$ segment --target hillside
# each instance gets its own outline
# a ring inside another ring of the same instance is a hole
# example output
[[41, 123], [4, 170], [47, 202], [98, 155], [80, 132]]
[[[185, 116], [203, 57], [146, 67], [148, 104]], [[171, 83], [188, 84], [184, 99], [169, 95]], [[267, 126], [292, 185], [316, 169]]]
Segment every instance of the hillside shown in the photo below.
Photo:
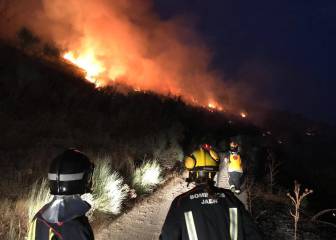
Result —
[[[216, 141], [239, 134], [255, 135], [258, 130], [250, 124], [241, 121], [233, 122], [225, 115], [199, 108], [189, 106], [182, 102], [179, 97], [165, 97], [149, 92], [139, 92], [131, 91], [124, 93], [117, 91], [118, 86], [96, 89], [94, 85], [85, 80], [81, 71], [73, 66], [56, 59], [49, 59], [34, 55], [28, 55], [17, 49], [2, 44], [0, 60], [1, 95], [1, 130], [3, 134], [1, 145], [2, 151], [9, 151], [15, 149], [43, 148], [46, 143], [51, 147], [61, 148], [70, 145], [85, 148], [91, 148], [104, 150], [121, 148], [130, 151], [128, 154], [138, 157], [150, 152], [153, 142], [160, 143], [160, 147], [164, 148], [166, 144], [181, 144], [184, 149], [192, 148], [194, 144], [204, 140]], [[139, 147], [130, 147], [138, 144], [146, 144]], [[22, 159], [22, 156], [15, 156], [15, 160]], [[171, 142], [162, 142], [164, 138]]]
[[[92, 158], [102, 155], [110, 155], [112, 168], [119, 171], [129, 183], [129, 177], [136, 167], [146, 159], [156, 159], [166, 170], [170, 169], [186, 155], [201, 143], [208, 142], [221, 151], [227, 150], [227, 144], [231, 137], [237, 139], [241, 144], [249, 175], [255, 179], [257, 191], [265, 190], [267, 182], [267, 169], [270, 154], [277, 160], [282, 162], [274, 190], [279, 196], [292, 187], [295, 178], [316, 191], [306, 204], [308, 212], [315, 212], [322, 209], [336, 207], [333, 200], [336, 196], [332, 190], [336, 179], [333, 173], [336, 163], [329, 159], [336, 159], [336, 153], [333, 147], [333, 140], [336, 135], [334, 128], [313, 122], [291, 114], [272, 111], [261, 114], [267, 116], [254, 124], [247, 119], [238, 117], [226, 112], [217, 112], [210, 109], [187, 105], [179, 96], [163, 96], [151, 92], [135, 91], [129, 86], [116, 85], [99, 89], [85, 80], [83, 71], [59, 58], [25, 51], [5, 43], [0, 43], [0, 165], [2, 169], [0, 192], [2, 196], [14, 200], [29, 190], [32, 183], [45, 175], [49, 161], [58, 153], [67, 147], [75, 147], [86, 153]], [[21, 191], [13, 192], [14, 187], [20, 187]], [[259, 214], [265, 210], [257, 206]], [[282, 209], [289, 207], [282, 203]], [[271, 204], [270, 209], [277, 205]], [[262, 230], [268, 230], [269, 226]]]

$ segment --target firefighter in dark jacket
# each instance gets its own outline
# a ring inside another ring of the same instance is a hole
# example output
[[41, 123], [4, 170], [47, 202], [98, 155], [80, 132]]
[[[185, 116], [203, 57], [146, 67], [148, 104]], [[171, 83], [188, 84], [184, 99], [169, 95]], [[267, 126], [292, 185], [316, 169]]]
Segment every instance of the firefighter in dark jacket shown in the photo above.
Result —
[[229, 190], [215, 187], [213, 179], [218, 169], [219, 160], [217, 154], [213, 151], [209, 145], [204, 145], [185, 158], [185, 166], [189, 173], [188, 181], [197, 184], [193, 189], [175, 198], [171, 205], [161, 232], [160, 239], [163, 240], [256, 240], [262, 239], [260, 232], [251, 217], [237, 197]]
[[57, 157], [52, 161], [48, 175], [50, 189], [50, 193], [54, 196], [51, 202], [45, 205], [35, 216], [31, 224], [27, 240], [93, 240], [94, 238], [91, 227], [85, 214], [89, 211], [90, 205], [81, 199], [80, 195], [91, 191], [92, 181], [92, 177], [94, 166], [84, 154], [74, 149], [69, 149]]

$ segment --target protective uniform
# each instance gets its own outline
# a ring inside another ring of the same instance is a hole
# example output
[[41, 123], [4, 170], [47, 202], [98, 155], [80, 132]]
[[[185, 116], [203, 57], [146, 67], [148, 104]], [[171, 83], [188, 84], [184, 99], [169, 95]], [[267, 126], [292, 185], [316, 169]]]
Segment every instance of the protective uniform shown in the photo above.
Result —
[[69, 240], [73, 239], [88, 240], [94, 239], [92, 230], [85, 214], [90, 208], [89, 204], [81, 200], [80, 196], [55, 196], [53, 200], [42, 208], [35, 216], [31, 225], [29, 233], [28, 240], [56, 240], [60, 239]]
[[189, 191], [177, 197], [172, 203], [162, 229], [160, 239], [163, 240], [260, 240], [262, 238], [255, 224], [242, 204], [234, 195], [231, 191], [214, 187], [213, 191], [217, 198], [210, 198], [205, 185], [201, 184]]
[[35, 216], [31, 224], [27, 240], [93, 240], [94, 238], [91, 227], [85, 214], [89, 211], [90, 205], [81, 199], [80, 195], [91, 191], [91, 187], [92, 183], [91, 179], [94, 166], [86, 156], [77, 150], [69, 149], [54, 159], [51, 164], [48, 176], [51, 194], [55, 195], [52, 201], [44, 206]]
[[229, 181], [230, 189], [234, 192], [238, 194], [240, 193], [241, 182], [242, 174], [243, 176], [243, 171], [242, 160], [240, 155], [238, 152], [238, 144], [234, 142], [231, 142], [230, 146], [230, 150], [228, 155], [226, 158], [226, 160], [228, 168]]
[[[216, 154], [210, 154], [210, 149], [205, 149], [202, 147], [185, 159], [185, 166], [191, 174], [188, 180], [196, 182], [196, 187], [189, 191], [175, 198], [171, 205], [161, 232], [160, 240], [254, 240], [262, 239], [261, 235], [249, 214], [239, 200], [231, 191], [220, 188], [214, 186], [213, 178], [218, 170], [218, 159], [214, 158], [210, 159], [209, 156], [219, 156]], [[195, 160], [193, 165], [191, 159]]]

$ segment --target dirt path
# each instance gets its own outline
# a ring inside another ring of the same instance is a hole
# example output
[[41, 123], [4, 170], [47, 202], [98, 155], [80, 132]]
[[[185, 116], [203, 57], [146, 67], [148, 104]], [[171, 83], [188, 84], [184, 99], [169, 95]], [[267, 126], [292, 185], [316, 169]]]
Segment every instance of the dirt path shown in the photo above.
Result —
[[[224, 168], [220, 168], [220, 171], [215, 178], [217, 182], [217, 186], [222, 188], [229, 189], [230, 188], [229, 181], [229, 176], [228, 174], [227, 167], [222, 167]], [[244, 191], [242, 191], [237, 197], [241, 200], [247, 209], [247, 193]]]
[[[187, 184], [182, 177], [174, 177], [173, 179], [166, 183], [166, 185], [144, 200], [140, 203], [134, 206], [129, 212], [124, 214], [114, 221], [105, 229], [100, 229], [95, 231], [95, 239], [100, 240], [131, 240], [129, 239], [147, 240], [158, 239], [163, 223], [171, 203], [175, 197], [187, 191], [192, 188], [192, 185], [187, 188]], [[244, 192], [239, 196], [244, 202]]]
[[139, 204], [135, 205], [133, 209], [126, 213], [110, 224], [108, 228], [95, 232], [95, 239], [100, 240], [123, 240], [136, 239], [147, 240], [158, 239], [163, 223], [171, 203], [174, 198], [184, 192], [191, 188], [191, 185], [188, 189], [186, 183], [182, 178], [176, 177], [168, 182], [163, 188], [159, 190]]

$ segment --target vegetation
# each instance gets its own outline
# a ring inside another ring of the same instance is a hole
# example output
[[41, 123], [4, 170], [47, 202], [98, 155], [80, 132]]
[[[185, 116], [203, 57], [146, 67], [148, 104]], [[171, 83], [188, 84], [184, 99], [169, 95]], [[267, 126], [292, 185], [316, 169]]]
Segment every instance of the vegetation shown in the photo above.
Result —
[[291, 210], [290, 213], [294, 220], [294, 240], [298, 239], [297, 238], [297, 230], [298, 222], [300, 219], [300, 207], [302, 203], [302, 202], [309, 194], [313, 193], [313, 190], [310, 190], [306, 188], [302, 193], [301, 190], [301, 184], [295, 181], [294, 184], [294, 194], [287, 193], [287, 195], [291, 201], [291, 202], [294, 207], [294, 211]]
[[103, 212], [113, 214], [118, 214], [120, 213], [123, 201], [127, 198], [129, 189], [128, 185], [124, 183], [123, 178], [116, 172], [112, 171], [108, 159], [101, 160], [101, 159], [95, 162], [95, 168], [93, 178], [93, 189], [92, 196], [88, 198], [88, 202], [90, 202], [92, 206], [92, 210], [95, 211], [97, 210]]
[[[88, 154], [91, 159], [96, 159], [95, 188], [93, 194], [85, 197], [93, 204], [95, 210], [117, 215], [132, 191], [128, 186], [136, 189], [137, 194], [148, 193], [164, 178], [166, 172], [175, 166], [200, 143], [208, 142], [224, 152], [230, 138], [236, 137], [240, 143], [244, 160], [252, 177], [248, 178], [249, 200], [249, 207], [258, 221], [262, 224], [266, 204], [262, 201], [267, 199], [275, 205], [279, 202], [283, 204], [281, 196], [292, 180], [297, 177], [314, 188], [317, 192], [311, 197], [326, 195], [314, 202], [322, 202], [324, 198], [335, 198], [329, 190], [335, 181], [333, 164], [326, 160], [334, 158], [333, 139], [336, 134], [334, 129], [283, 113], [270, 112], [264, 120], [258, 123], [261, 128], [256, 127], [245, 119], [240, 119], [229, 114], [210, 111], [188, 105], [178, 96], [161, 96], [151, 92], [133, 92], [131, 87], [117, 84], [104, 88], [98, 88], [84, 79], [83, 71], [59, 59], [59, 50], [51, 44], [42, 43], [37, 37], [23, 29], [19, 36], [18, 48], [0, 42], [0, 132], [0, 163], [2, 170], [0, 185], [3, 206], [0, 206], [0, 238], [18, 239], [25, 235], [27, 223], [36, 209], [31, 208], [29, 213], [27, 199], [43, 204], [48, 198], [45, 184], [42, 189], [33, 183], [46, 176], [47, 168], [51, 159], [68, 147], [74, 147]], [[156, 180], [152, 182], [146, 181], [149, 174]], [[320, 161], [322, 167], [316, 168], [316, 158]], [[261, 185], [267, 175], [269, 184]], [[258, 202], [263, 202], [265, 206], [258, 206]], [[275, 159], [282, 159], [280, 165]], [[267, 154], [272, 151], [271, 159]], [[330, 150], [320, 152], [326, 148]]]
[[145, 161], [140, 167], [136, 168], [136, 169], [133, 175], [132, 184], [133, 187], [139, 195], [140, 194], [149, 193], [161, 182], [162, 178], [161, 176], [162, 172], [161, 168], [157, 161]]
[[27, 204], [28, 208], [28, 221], [30, 222], [38, 211], [47, 203], [52, 199], [52, 197], [49, 192], [50, 192], [47, 179], [43, 179], [40, 181], [38, 181], [34, 183], [28, 196]]

